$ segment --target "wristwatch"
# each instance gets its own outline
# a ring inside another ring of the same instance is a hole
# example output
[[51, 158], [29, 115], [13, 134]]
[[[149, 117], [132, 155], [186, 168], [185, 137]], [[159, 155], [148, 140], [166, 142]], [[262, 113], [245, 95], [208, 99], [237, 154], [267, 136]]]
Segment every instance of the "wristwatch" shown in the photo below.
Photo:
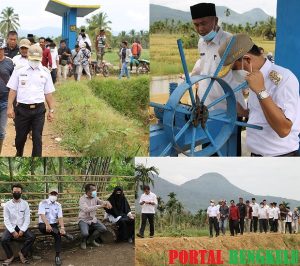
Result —
[[258, 99], [261, 100], [268, 98], [270, 96], [268, 92], [264, 89], [265, 90], [263, 90], [257, 94]]
[[50, 114], [51, 113], [54, 113], [54, 109], [49, 109]]

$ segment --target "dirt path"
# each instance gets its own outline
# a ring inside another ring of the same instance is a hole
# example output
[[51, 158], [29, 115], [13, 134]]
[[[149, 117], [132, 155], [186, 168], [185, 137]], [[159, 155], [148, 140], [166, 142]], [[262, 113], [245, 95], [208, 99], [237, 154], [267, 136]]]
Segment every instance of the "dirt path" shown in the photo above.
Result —
[[[87, 250], [81, 250], [78, 246], [72, 247], [62, 251], [61, 256], [63, 266], [97, 266], [101, 265], [106, 266], [115, 266], [119, 265], [124, 266], [134, 266], [134, 245], [127, 243], [114, 243], [112, 244], [104, 244], [97, 248], [93, 247], [88, 247]], [[46, 253], [42, 255], [38, 254], [30, 261], [30, 265], [41, 266], [54, 266], [54, 260], [55, 254], [52, 246]], [[14, 261], [13, 265], [24, 265]], [[41, 259], [37, 259], [38, 257], [42, 257]]]
[[[280, 233], [272, 234], [249, 234], [249, 233], [242, 236], [230, 237], [232, 236], [221, 236], [216, 238], [202, 237], [157, 237], [152, 239], [148, 238], [140, 239], [136, 239], [136, 266], [149, 266], [168, 265], [168, 254], [169, 250], [200, 250], [205, 249], [222, 250], [224, 261], [228, 262], [228, 250], [249, 250], [266, 249], [277, 250], [281, 249], [290, 250], [294, 249], [299, 250], [300, 248], [300, 234], [278, 234]], [[225, 263], [224, 265], [229, 265]]]
[[[43, 156], [54, 156], [58, 157], [71, 156], [77, 156], [70, 151], [65, 150], [55, 139], [60, 137], [58, 134], [54, 133], [53, 126], [52, 124], [46, 121], [45, 124], [43, 134]], [[1, 156], [15, 156], [16, 150], [14, 146], [15, 138], [15, 130], [13, 120], [9, 118], [6, 133], [6, 139], [5, 139]], [[32, 141], [29, 137], [25, 145], [24, 156], [31, 156], [32, 145]]]

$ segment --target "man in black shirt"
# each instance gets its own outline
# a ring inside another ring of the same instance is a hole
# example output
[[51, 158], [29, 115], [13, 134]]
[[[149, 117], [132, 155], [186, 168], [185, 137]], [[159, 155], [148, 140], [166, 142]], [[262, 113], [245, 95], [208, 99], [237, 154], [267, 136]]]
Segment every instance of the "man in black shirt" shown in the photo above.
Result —
[[61, 40], [60, 43], [60, 47], [58, 50], [59, 59], [58, 74], [58, 78], [61, 79], [61, 74], [63, 78], [65, 81], [67, 78], [68, 66], [69, 60], [70, 62], [71, 51], [67, 46], [65, 40]]
[[238, 210], [239, 208], [240, 218], [239, 224], [240, 234], [243, 235], [244, 229], [244, 225], [246, 213], [246, 205], [247, 204], [243, 203], [243, 198], [240, 197], [239, 199], [239, 203], [237, 204]]
[[7, 58], [8, 57], [12, 59], [15, 56], [19, 54], [19, 46], [17, 45], [18, 39], [18, 35], [16, 31], [9, 31], [7, 37], [7, 45], [5, 49], [4, 50], [4, 54]]

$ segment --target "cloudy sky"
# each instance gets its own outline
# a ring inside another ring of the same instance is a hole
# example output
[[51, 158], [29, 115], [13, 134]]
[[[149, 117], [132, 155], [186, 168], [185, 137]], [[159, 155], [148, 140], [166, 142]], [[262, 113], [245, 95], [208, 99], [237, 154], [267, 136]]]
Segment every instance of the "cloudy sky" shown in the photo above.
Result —
[[170, 182], [178, 185], [190, 180], [197, 178], [206, 173], [215, 172], [221, 174], [233, 184], [251, 193], [262, 195], [278, 196], [293, 199], [300, 200], [300, 160], [296, 158], [208, 158], [191, 158], [181, 157], [177, 158], [163, 157], [154, 157], [148, 158], [144, 157], [136, 158], [136, 163], [142, 163], [148, 166], [156, 166], [159, 170], [160, 176]]
[[[205, 2], [209, 2], [214, 3], [218, 6], [225, 6], [239, 13], [242, 13], [250, 10], [254, 8], [260, 8], [265, 11], [268, 15], [276, 16], [276, 10], [277, 0], [210, 0], [208, 1], [202, 1]], [[152, 4], [157, 4], [184, 11], [189, 11], [189, 6], [202, 2], [199, 0], [187, 0], [183, 1], [165, 0], [150, 0], [151, 5]]]
[[[98, 13], [100, 11], [105, 12], [112, 23], [111, 25], [113, 32], [119, 32], [123, 30], [128, 31], [134, 28], [136, 30], [147, 30], [149, 27], [149, 4], [148, 0], [128, 0], [124, 1], [116, 0], [73, 0], [61, 0], [64, 2], [70, 4], [79, 4], [92, 5], [97, 4], [102, 7], [94, 13]], [[15, 8], [15, 13], [19, 14], [20, 24], [24, 29], [33, 30], [48, 26], [60, 28], [62, 23], [60, 17], [45, 11], [48, 0], [28, 0], [24, 1], [18, 0], [0, 0], [0, 11], [7, 6]], [[77, 22], [77, 26], [83, 25], [86, 18], [79, 18]]]

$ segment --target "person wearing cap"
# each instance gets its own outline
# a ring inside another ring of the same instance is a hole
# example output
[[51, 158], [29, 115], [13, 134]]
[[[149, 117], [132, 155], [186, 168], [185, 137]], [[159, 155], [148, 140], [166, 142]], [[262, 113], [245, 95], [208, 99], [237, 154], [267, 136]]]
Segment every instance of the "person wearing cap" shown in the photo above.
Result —
[[77, 75], [77, 81], [81, 81], [80, 80], [82, 74], [83, 69], [84, 70], [90, 81], [91, 79], [91, 77], [89, 65], [91, 60], [91, 53], [86, 47], [86, 43], [83, 43], [80, 48], [79, 55], [78, 54], [79, 59], [78, 61], [79, 65]]
[[[198, 44], [198, 49], [200, 57], [196, 62], [190, 76], [199, 75], [213, 75], [215, 72], [221, 60], [221, 58], [217, 52], [220, 47], [232, 34], [222, 30], [222, 29], [218, 24], [218, 18], [216, 15], [216, 11], [215, 4], [211, 3], [199, 3], [190, 7], [190, 10], [192, 19], [195, 29], [200, 36]], [[216, 81], [214, 83], [207, 97], [205, 103], [207, 105], [224, 95], [224, 91]], [[233, 71], [229, 71], [225, 77], [220, 71], [219, 76], [221, 77], [233, 88], [237, 87], [240, 83], [240, 80], [236, 78]], [[238, 111], [246, 108], [246, 103], [242, 91], [238, 91], [235, 95], [237, 99], [237, 105], [239, 120], [242, 120], [242, 114]], [[203, 96], [210, 82], [209, 78], [198, 82], [197, 88], [200, 101]], [[237, 156], [241, 156], [241, 127], [238, 127], [237, 138]], [[211, 108], [211, 110], [218, 109], [226, 110], [227, 108], [226, 101], [224, 100]]]
[[[260, 126], [264, 129], [260, 130], [251, 128], [247, 128], [246, 133], [246, 138], [247, 146], [251, 153], [251, 156], [297, 156], [297, 152], [299, 148], [300, 118], [300, 108], [299, 83], [295, 75], [289, 70], [280, 66], [273, 64], [262, 55], [259, 50], [257, 45], [255, 45], [247, 34], [236, 34], [235, 40], [225, 61], [224, 66], [230, 69], [237, 70], [243, 79], [247, 81], [250, 89], [248, 103], [248, 110], [244, 111], [244, 115], [249, 117], [248, 123]], [[225, 49], [232, 38], [228, 38], [226, 42], [219, 48], [219, 55], [223, 56]]]
[[252, 219], [250, 229], [250, 231], [255, 233], [257, 232], [258, 224], [258, 216], [259, 206], [256, 202], [256, 199], [254, 198], [252, 198], [252, 201], [250, 205], [252, 208]]
[[78, 45], [81, 47], [83, 43], [87, 42], [90, 48], [91, 46], [92, 48], [92, 44], [90, 39], [88, 35], [85, 31], [85, 29], [81, 29], [81, 31], [78, 36], [77, 41]]
[[97, 56], [97, 60], [98, 64], [101, 63], [102, 63], [104, 54], [105, 54], [105, 49], [108, 45], [107, 46], [106, 39], [105, 30], [102, 28], [101, 28], [99, 33], [96, 37], [95, 48], [96, 46]]
[[48, 199], [42, 200], [39, 204], [38, 212], [39, 218], [39, 222], [38, 226], [39, 230], [42, 234], [48, 234], [53, 236], [54, 240], [54, 245], [56, 254], [55, 257], [55, 265], [61, 265], [60, 252], [61, 254], [61, 236], [64, 236], [69, 239], [74, 238], [70, 235], [66, 234], [64, 224], [62, 208], [61, 204], [57, 201], [58, 195], [58, 191], [55, 187], [49, 190], [49, 195]]
[[243, 199], [241, 196], [239, 199], [239, 203], [236, 205], [239, 209], [240, 218], [239, 223], [239, 231], [242, 236], [244, 232], [245, 223], [246, 211], [246, 205], [243, 201]]
[[222, 232], [223, 236], [224, 236], [226, 232], [227, 222], [229, 214], [229, 208], [226, 204], [226, 202], [227, 201], [223, 200], [221, 201], [221, 205], [219, 209], [220, 215], [219, 227], [221, 232]]
[[50, 51], [50, 49], [46, 48], [46, 42], [44, 37], [40, 37], [39, 40], [39, 44], [42, 49], [42, 60], [41, 62], [43, 66], [47, 68], [51, 71], [52, 67], [52, 59]]
[[251, 206], [250, 205], [250, 201], [248, 200], [246, 200], [246, 209], [245, 224], [245, 231], [248, 233], [250, 233], [251, 230], [249, 229], [251, 228], [252, 216], [253, 210]]
[[19, 44], [19, 46], [20, 54], [13, 57], [12, 62], [13, 60], [14, 65], [17, 69], [27, 64], [28, 64], [28, 50], [31, 45], [31, 42], [27, 39], [22, 39]]
[[66, 42], [65, 40], [61, 40], [60, 43], [60, 47], [58, 50], [59, 59], [58, 72], [58, 76], [60, 81], [62, 76], [63, 80], [66, 80], [67, 78], [68, 68], [68, 64], [70, 60], [71, 52], [71, 51], [68, 46], [67, 48]]
[[33, 34], [27, 34], [27, 39], [31, 42], [31, 46], [32, 45], [36, 44], [35, 39]]
[[19, 54], [18, 37], [18, 33], [16, 31], [12, 30], [13, 31], [9, 31], [7, 35], [7, 45], [4, 52], [6, 57], [8, 57], [12, 59], [15, 56]]
[[5, 136], [6, 131], [7, 119], [7, 109], [8, 99], [9, 89], [7, 88], [7, 84], [13, 72], [14, 66], [13, 67], [13, 62], [10, 58], [5, 56], [5, 52], [4, 52], [6, 45], [4, 37], [0, 37], [0, 156], [1, 154], [2, 148]]
[[[7, 85], [10, 90], [8, 100], [7, 116], [14, 119], [16, 133], [15, 144], [17, 152], [15, 156], [22, 156], [29, 131], [32, 130], [32, 142], [33, 140], [32, 156], [42, 156], [42, 135], [45, 119], [46, 108], [44, 102], [46, 101], [49, 108], [49, 112], [47, 116], [48, 121], [50, 122], [54, 119], [53, 98], [52, 94], [55, 90], [49, 70], [41, 65], [42, 55], [43, 51], [39, 46], [31, 45], [28, 51], [28, 64], [21, 68], [15, 69]], [[13, 106], [14, 99], [17, 99], [17, 103], [15, 109]]]
[[16, 239], [24, 238], [25, 240], [21, 249], [18, 253], [20, 259], [22, 264], [28, 264], [29, 262], [27, 258], [28, 254], [31, 250], [34, 242], [36, 238], [29, 228], [30, 222], [30, 210], [29, 205], [27, 201], [22, 199], [23, 187], [19, 184], [13, 184], [11, 190], [12, 195], [12, 199], [6, 202], [4, 207], [3, 214], [3, 221], [5, 228], [1, 238], [1, 244], [3, 248], [7, 258], [2, 265], [5, 266], [9, 265], [13, 262], [14, 258], [14, 253], [10, 245], [11, 240]]
[[80, 248], [85, 250], [87, 248], [87, 244], [91, 244], [96, 247], [99, 247], [100, 245], [96, 240], [101, 234], [106, 232], [107, 228], [97, 219], [96, 215], [98, 209], [103, 208], [111, 209], [112, 207], [109, 201], [105, 201], [101, 200], [97, 197], [97, 192], [95, 184], [85, 184], [85, 194], [80, 198], [79, 203], [79, 207], [78, 224], [81, 234], [82, 238]]
[[239, 209], [235, 204], [234, 200], [232, 200], [230, 201], [229, 214], [229, 225], [231, 236], [237, 235], [239, 230], [239, 220], [240, 218]]
[[213, 227], [215, 231], [215, 236], [218, 237], [219, 235], [219, 226], [220, 212], [218, 207], [216, 206], [215, 205], [215, 201], [213, 200], [210, 201], [210, 205], [207, 209], [207, 217], [209, 224], [209, 229], [210, 237], [213, 237]]

